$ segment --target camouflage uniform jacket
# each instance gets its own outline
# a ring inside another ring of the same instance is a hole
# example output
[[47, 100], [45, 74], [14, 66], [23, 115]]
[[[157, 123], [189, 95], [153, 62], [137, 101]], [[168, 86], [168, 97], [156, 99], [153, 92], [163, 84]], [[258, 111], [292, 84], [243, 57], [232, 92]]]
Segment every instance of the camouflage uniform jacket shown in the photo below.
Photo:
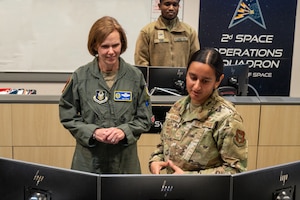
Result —
[[[215, 91], [209, 99], [201, 106], [190, 112], [189, 109], [190, 98], [188, 96], [177, 101], [166, 115], [166, 119], [161, 132], [161, 142], [158, 146], [157, 150], [151, 155], [150, 162], [155, 161], [165, 161], [169, 159], [182, 169], [187, 173], [216, 174], [232, 174], [246, 171], [247, 163], [248, 146], [241, 117], [236, 110], [232, 103], [228, 102]], [[167, 173], [174, 173], [171, 169], [167, 168]]]
[[[59, 108], [60, 120], [64, 127], [67, 128], [76, 140], [76, 145], [72, 165], [72, 169], [96, 173], [141, 173], [140, 165], [137, 152], [137, 141], [142, 133], [148, 131], [152, 124], [151, 120], [152, 112], [150, 99], [143, 75], [140, 70], [127, 63], [120, 57], [120, 67], [113, 85], [109, 89], [99, 70], [98, 61], [96, 58], [86, 65], [79, 68], [74, 72], [70, 81], [65, 88], [59, 102]], [[116, 127], [122, 130], [126, 134], [125, 138], [116, 145], [103, 143], [97, 141], [92, 138], [94, 130], [98, 128], [108, 128], [110, 127]]]
[[[136, 42], [135, 56], [135, 64], [145, 66], [157, 66], [180, 67], [186, 67], [191, 56], [195, 51], [199, 50], [200, 46], [197, 34], [195, 30], [190, 26], [186, 23], [180, 22], [178, 18], [172, 20], [167, 22], [160, 16], [157, 21], [151, 23], [146, 26], [142, 29]], [[170, 23], [167, 28], [165, 24]], [[171, 27], [172, 27], [170, 31], [168, 27]]]

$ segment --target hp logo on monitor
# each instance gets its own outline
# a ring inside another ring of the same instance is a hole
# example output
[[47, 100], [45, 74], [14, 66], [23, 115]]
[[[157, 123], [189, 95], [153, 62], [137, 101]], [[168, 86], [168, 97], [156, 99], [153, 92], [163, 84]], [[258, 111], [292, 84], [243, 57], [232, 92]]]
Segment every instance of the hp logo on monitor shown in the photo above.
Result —
[[164, 196], [165, 198], [168, 194], [169, 191], [170, 193], [173, 189], [175, 187], [171, 185], [167, 185], [166, 182], [166, 181], [165, 179], [161, 187], [161, 192], [164, 192]]

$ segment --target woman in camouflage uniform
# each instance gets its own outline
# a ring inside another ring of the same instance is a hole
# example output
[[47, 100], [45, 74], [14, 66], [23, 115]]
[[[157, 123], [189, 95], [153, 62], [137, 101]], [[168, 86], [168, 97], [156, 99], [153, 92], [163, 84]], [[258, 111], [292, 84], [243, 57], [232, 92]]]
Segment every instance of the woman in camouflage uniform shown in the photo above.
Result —
[[150, 171], [154, 174], [159, 174], [162, 169], [166, 168], [168, 173], [182, 174], [184, 173], [217, 174], [232, 174], [245, 171], [247, 166], [247, 158], [248, 150], [242, 118], [232, 103], [219, 96], [217, 89], [224, 76], [223, 71], [223, 61], [221, 56], [214, 48], [205, 48], [194, 53], [188, 65], [186, 79], [186, 88], [189, 95], [177, 101], [166, 115], [166, 119], [161, 132], [161, 142], [156, 150], [152, 154], [149, 163]]

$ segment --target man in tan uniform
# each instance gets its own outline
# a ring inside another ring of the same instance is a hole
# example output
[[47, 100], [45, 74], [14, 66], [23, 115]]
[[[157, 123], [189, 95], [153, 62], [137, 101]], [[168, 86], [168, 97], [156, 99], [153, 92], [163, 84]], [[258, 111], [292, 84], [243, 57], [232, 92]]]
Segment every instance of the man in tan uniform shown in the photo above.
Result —
[[157, 66], [180, 67], [186, 67], [189, 60], [192, 54], [200, 48], [200, 46], [197, 33], [193, 28], [184, 22], [180, 22], [178, 16], [179, 4], [180, 0], [160, 0], [160, 3], [158, 5], [161, 11], [161, 14], [157, 21], [151, 23], [147, 25], [142, 29], [136, 42], [136, 46], [134, 58], [135, 60], [135, 65], [150, 66]]

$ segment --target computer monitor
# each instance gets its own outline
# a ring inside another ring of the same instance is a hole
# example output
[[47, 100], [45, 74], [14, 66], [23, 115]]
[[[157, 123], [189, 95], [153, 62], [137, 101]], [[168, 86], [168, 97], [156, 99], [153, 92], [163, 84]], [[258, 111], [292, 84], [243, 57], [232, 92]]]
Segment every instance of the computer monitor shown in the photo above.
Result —
[[256, 199], [263, 200], [284, 200], [282, 199], [291, 200], [300, 200], [300, 161], [285, 164], [264, 168], [241, 173], [233, 175], [233, 200], [252, 200]]
[[201, 199], [218, 200], [229, 200], [230, 196], [230, 185], [231, 175], [172, 175], [174, 174], [148, 175], [143, 174], [141, 175], [100, 175], [100, 183], [99, 192], [101, 200], [131, 199], [132, 200], [197, 200]]
[[154, 118], [155, 121], [154, 122], [150, 129], [147, 133], [160, 133], [161, 131], [162, 126], [165, 120], [166, 114], [169, 110], [170, 110], [171, 106], [161, 105], [153, 105], [152, 107], [152, 111]]
[[[147, 84], [148, 82], [148, 66], [140, 66], [136, 65], [135, 67], [136, 67], [143, 73], [145, 81], [146, 81]], [[148, 87], [148, 84], [147, 85]]]
[[178, 96], [185, 95], [187, 94], [185, 86], [186, 71], [186, 67], [163, 67], [151, 66], [150, 68], [149, 66], [148, 77], [148, 84], [149, 90], [152, 95], [173, 95]]
[[0, 158], [0, 199], [37, 200], [64, 200], [69, 199], [76, 200], [91, 199], [89, 200], [97, 199], [97, 183], [99, 175], [71, 170], [53, 167], [27, 162], [4, 158]]
[[224, 78], [220, 84], [219, 89], [218, 87], [220, 95], [225, 96], [247, 96], [248, 92], [248, 81], [249, 65], [247, 64], [242, 64], [238, 65], [225, 65], [223, 70], [224, 76]]

